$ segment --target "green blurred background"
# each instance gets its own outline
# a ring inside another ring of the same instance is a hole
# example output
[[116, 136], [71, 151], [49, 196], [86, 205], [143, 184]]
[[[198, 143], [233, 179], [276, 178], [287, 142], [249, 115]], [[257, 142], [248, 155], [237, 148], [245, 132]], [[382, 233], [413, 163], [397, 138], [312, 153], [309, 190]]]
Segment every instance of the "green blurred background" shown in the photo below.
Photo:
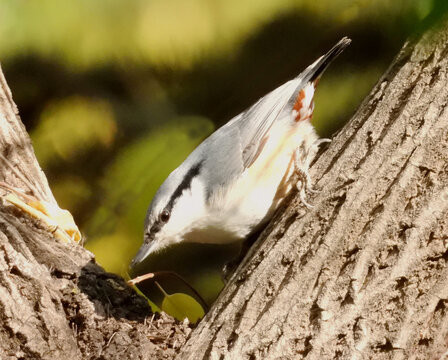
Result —
[[[23, 120], [32, 138], [36, 153], [60, 205], [71, 211], [86, 238], [85, 246], [95, 253], [98, 262], [107, 270], [127, 276], [128, 263], [141, 244], [146, 209], [159, 185], [202, 139], [269, 91], [296, 75], [343, 36], [352, 37], [353, 43], [325, 74], [317, 90], [314, 122], [321, 136], [330, 136], [348, 120], [361, 101], [386, 69], [408, 36], [414, 32], [425, 17], [444, 2], [435, 0], [132, 0], [125, 1], [110, 0], [0, 0], [0, 61]], [[185, 248], [169, 250], [152, 258], [141, 271], [176, 270], [210, 303], [222, 287], [219, 270], [236, 249], [192, 244]], [[158, 280], [168, 292], [190, 291], [180, 283], [165, 273]], [[162, 292], [149, 283], [141, 287], [155, 303], [162, 304]]]

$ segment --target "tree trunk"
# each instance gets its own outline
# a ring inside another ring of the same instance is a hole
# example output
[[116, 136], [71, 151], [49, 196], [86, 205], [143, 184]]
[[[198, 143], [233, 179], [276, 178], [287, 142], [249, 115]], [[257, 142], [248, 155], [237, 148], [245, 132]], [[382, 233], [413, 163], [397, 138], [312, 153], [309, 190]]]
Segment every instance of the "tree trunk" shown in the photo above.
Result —
[[[178, 324], [167, 316], [145, 318], [151, 314], [147, 302], [134, 293], [119, 276], [106, 273], [94, 262], [93, 255], [76, 243], [62, 243], [53, 236], [51, 230], [5, 200], [5, 191], [0, 191], [0, 359], [165, 359], [172, 358], [190, 330], [183, 324]], [[20, 188], [40, 199], [56, 204], [46, 179], [37, 162], [28, 136], [19, 118], [8, 87], [0, 69], [0, 180], [11, 186]]]
[[445, 18], [439, 25], [406, 44], [388, 71], [379, 82], [346, 127], [337, 135], [327, 150], [312, 166], [312, 176], [321, 192], [310, 199], [315, 207], [311, 210], [305, 209], [296, 198], [271, 224], [234, 275], [211, 310], [193, 332], [177, 359], [362, 359], [366, 358], [379, 359], [440, 358], [448, 348], [448, 118], [448, 22]]
[[[448, 114], [446, 108], [448, 101], [448, 22], [444, 21], [417, 40], [407, 43], [388, 72], [380, 81], [355, 116], [312, 167], [312, 175], [322, 192], [310, 199], [316, 207], [307, 211], [296, 199], [271, 223], [234, 275], [218, 300], [178, 355], [178, 359], [232, 359], [419, 358], [424, 359], [439, 358], [446, 352], [448, 333], [448, 236], [447, 232], [448, 190]], [[91, 254], [77, 244], [57, 242], [49, 229], [5, 201], [0, 192], [0, 359], [129, 359], [171, 359], [184, 341], [189, 328], [165, 316], [147, 319], [149, 308], [119, 277], [106, 273], [95, 263]], [[55, 202], [46, 180], [36, 161], [29, 139], [19, 119], [4, 78], [0, 76], [0, 180], [25, 190], [43, 200]]]

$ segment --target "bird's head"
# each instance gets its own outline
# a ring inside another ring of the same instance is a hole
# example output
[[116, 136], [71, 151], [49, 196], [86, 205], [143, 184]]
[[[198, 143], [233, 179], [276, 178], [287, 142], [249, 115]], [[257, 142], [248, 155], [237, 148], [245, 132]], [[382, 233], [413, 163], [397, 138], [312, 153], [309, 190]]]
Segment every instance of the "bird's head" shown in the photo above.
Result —
[[140, 263], [151, 254], [166, 248], [171, 245], [184, 241], [184, 235], [190, 231], [192, 227], [196, 223], [203, 217], [205, 208], [205, 192], [203, 184], [200, 179], [200, 175], [202, 164], [200, 162], [189, 166], [182, 166], [173, 171], [157, 191], [148, 209], [145, 221], [144, 230], [144, 241], [138, 252], [131, 263], [131, 268]]

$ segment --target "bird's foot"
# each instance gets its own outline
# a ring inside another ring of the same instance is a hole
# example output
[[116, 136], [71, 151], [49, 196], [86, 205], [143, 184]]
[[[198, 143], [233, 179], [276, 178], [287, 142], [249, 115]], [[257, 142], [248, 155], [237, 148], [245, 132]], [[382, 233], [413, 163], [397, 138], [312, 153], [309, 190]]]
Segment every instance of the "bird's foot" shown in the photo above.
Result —
[[307, 170], [301, 169], [296, 168], [296, 173], [298, 177], [298, 179], [296, 183], [296, 187], [299, 193], [299, 195], [300, 199], [304, 206], [305, 206], [309, 209], [313, 207], [312, 205], [308, 203], [306, 199], [307, 195], [307, 191], [311, 193], [317, 192], [314, 190], [310, 184], [311, 184], [311, 180], [309, 174]]
[[302, 203], [308, 208], [314, 207], [306, 201], [307, 192], [313, 194], [320, 192], [313, 187], [311, 177], [309, 173], [309, 168], [310, 164], [317, 152], [320, 145], [324, 143], [328, 143], [332, 140], [327, 138], [323, 138], [317, 140], [312, 144], [310, 148], [306, 150], [300, 147], [297, 148], [294, 154], [294, 158], [295, 170], [298, 178], [296, 183], [296, 187], [299, 192], [299, 196]]

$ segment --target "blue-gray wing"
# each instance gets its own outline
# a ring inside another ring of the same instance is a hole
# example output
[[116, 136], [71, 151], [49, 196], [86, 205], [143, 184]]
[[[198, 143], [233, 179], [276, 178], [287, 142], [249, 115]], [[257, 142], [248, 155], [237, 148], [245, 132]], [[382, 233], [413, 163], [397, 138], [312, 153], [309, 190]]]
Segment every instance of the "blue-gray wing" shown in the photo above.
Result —
[[206, 164], [203, 167], [203, 171], [208, 171], [205, 175], [207, 179], [206, 184], [211, 189], [206, 189], [208, 199], [212, 192], [218, 190], [226, 184], [232, 181], [254, 162], [261, 150], [263, 141], [263, 137], [267, 135], [271, 127], [287, 103], [287, 101], [294, 91], [294, 82], [297, 80], [293, 80], [278, 88], [261, 99], [249, 109], [235, 117], [225, 125], [219, 129], [208, 138], [192, 153], [186, 162], [191, 165], [197, 159], [204, 159]]
[[331, 62], [337, 56], [350, 44], [351, 40], [344, 37], [326, 54], [317, 60], [300, 74], [299, 76], [276, 89], [264, 97], [242, 114], [238, 122], [241, 134], [242, 156], [242, 160], [245, 168], [250, 167], [255, 161], [262, 150], [269, 132], [273, 124], [281, 115], [283, 111], [292, 111], [298, 95], [300, 91], [308, 82], [313, 82], [319, 78]]
[[270, 129], [274, 123], [284, 111], [292, 111], [293, 103], [290, 105], [291, 99], [303, 86], [300, 77], [286, 83], [262, 98], [250, 108], [244, 112], [238, 122], [238, 126], [240, 133], [242, 153], [241, 154], [244, 168], [250, 167], [255, 161], [261, 152]]
[[291, 112], [300, 91], [310, 82], [316, 81], [334, 58], [351, 42], [348, 38], [343, 38], [325, 55], [317, 60], [294, 79], [287, 82], [259, 100], [250, 108], [233, 119], [214, 133], [207, 139], [192, 153], [186, 163], [193, 162], [200, 158], [209, 164], [203, 167], [207, 177], [207, 186], [209, 186], [207, 197], [215, 190], [226, 183], [231, 181], [254, 163], [263, 149], [265, 141], [274, 122], [286, 112]]

